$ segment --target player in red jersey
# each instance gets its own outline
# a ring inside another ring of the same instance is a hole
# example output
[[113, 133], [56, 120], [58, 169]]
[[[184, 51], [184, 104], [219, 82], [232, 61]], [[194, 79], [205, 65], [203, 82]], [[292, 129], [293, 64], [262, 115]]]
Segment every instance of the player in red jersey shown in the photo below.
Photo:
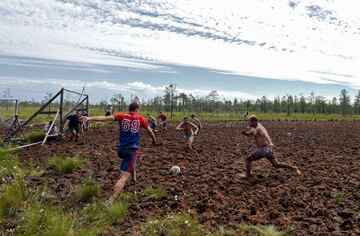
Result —
[[91, 121], [118, 121], [120, 125], [120, 142], [118, 148], [118, 156], [122, 159], [120, 167], [121, 174], [120, 178], [114, 186], [114, 190], [108, 202], [113, 203], [122, 191], [132, 172], [134, 178], [136, 174], [134, 169], [137, 159], [140, 146], [140, 129], [143, 128], [147, 130], [151, 137], [154, 145], [156, 142], [156, 138], [152, 130], [149, 126], [145, 118], [139, 114], [139, 104], [135, 103], [131, 103], [129, 107], [129, 112], [108, 116], [81, 117], [82, 122]]

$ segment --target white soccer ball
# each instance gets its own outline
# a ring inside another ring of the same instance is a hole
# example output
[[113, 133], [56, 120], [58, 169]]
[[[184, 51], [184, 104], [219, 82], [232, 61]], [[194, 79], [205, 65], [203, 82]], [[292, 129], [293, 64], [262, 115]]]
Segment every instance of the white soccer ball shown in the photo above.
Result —
[[287, 134], [290, 138], [292, 135], [289, 131]]
[[179, 174], [181, 171], [180, 167], [176, 165], [172, 167], [171, 166], [170, 173], [175, 174]]

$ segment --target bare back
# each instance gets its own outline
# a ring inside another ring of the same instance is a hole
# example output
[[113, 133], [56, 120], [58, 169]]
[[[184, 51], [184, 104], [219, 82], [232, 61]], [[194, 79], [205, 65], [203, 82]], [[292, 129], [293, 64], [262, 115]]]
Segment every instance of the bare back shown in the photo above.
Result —
[[267, 131], [264, 126], [263, 126], [259, 123], [258, 123], [256, 128], [252, 128], [252, 131], [254, 135], [255, 141], [258, 147], [266, 147], [271, 146], [273, 145], [270, 137]]

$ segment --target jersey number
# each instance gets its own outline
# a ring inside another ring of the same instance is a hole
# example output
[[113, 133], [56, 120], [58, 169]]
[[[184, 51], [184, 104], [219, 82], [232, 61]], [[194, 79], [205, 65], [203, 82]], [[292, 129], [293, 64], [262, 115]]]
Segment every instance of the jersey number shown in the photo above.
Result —
[[139, 130], [140, 126], [140, 122], [137, 120], [133, 120], [131, 121], [127, 119], [124, 119], [122, 122], [122, 130], [126, 132], [131, 131], [133, 133], [137, 133]]

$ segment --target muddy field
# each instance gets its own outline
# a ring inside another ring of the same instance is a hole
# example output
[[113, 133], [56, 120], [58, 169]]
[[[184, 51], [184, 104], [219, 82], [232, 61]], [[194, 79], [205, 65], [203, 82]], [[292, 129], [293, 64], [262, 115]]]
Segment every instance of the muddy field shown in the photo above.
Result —
[[[128, 235], [149, 218], [163, 216], [170, 213], [187, 212], [197, 215], [201, 222], [209, 229], [223, 225], [228, 228], [235, 229], [239, 223], [264, 224], [273, 224], [282, 229], [291, 228], [294, 235], [360, 235], [360, 122], [272, 122], [268, 121], [264, 123], [273, 139], [279, 160], [297, 165], [304, 174], [301, 178], [285, 170], [272, 168], [265, 159], [253, 164], [253, 178], [245, 180], [238, 175], [244, 172], [244, 158], [255, 148], [254, 141], [239, 134], [244, 126], [241, 122], [221, 123], [207, 123], [195, 141], [192, 153], [185, 151], [181, 133], [174, 130], [174, 123], [168, 132], [157, 133], [158, 139], [163, 145], [153, 147], [148, 136], [144, 132], [142, 143], [140, 173], [137, 184], [130, 183], [124, 191], [138, 192], [149, 186], [157, 187], [162, 186], [167, 192], [167, 196], [160, 200], [141, 199], [131, 206], [124, 224], [113, 228], [108, 235]], [[45, 147], [33, 147], [18, 152], [22, 160], [45, 166], [48, 158], [53, 155], [65, 154], [70, 156], [79, 155], [89, 158], [90, 162], [82, 169], [66, 175], [50, 169], [41, 176], [30, 179], [28, 185], [35, 187], [47, 183], [56, 194], [58, 202], [67, 208], [76, 207], [77, 203], [73, 194], [74, 185], [84, 183], [86, 177], [91, 176], [99, 182], [105, 195], [110, 194], [119, 174], [118, 168], [119, 160], [116, 154], [116, 149], [118, 132], [116, 127], [104, 127], [93, 129], [86, 133], [86, 142], [82, 145], [66, 142], [54, 143]], [[179, 165], [182, 171], [181, 175], [173, 175], [168, 172], [172, 165]]]

